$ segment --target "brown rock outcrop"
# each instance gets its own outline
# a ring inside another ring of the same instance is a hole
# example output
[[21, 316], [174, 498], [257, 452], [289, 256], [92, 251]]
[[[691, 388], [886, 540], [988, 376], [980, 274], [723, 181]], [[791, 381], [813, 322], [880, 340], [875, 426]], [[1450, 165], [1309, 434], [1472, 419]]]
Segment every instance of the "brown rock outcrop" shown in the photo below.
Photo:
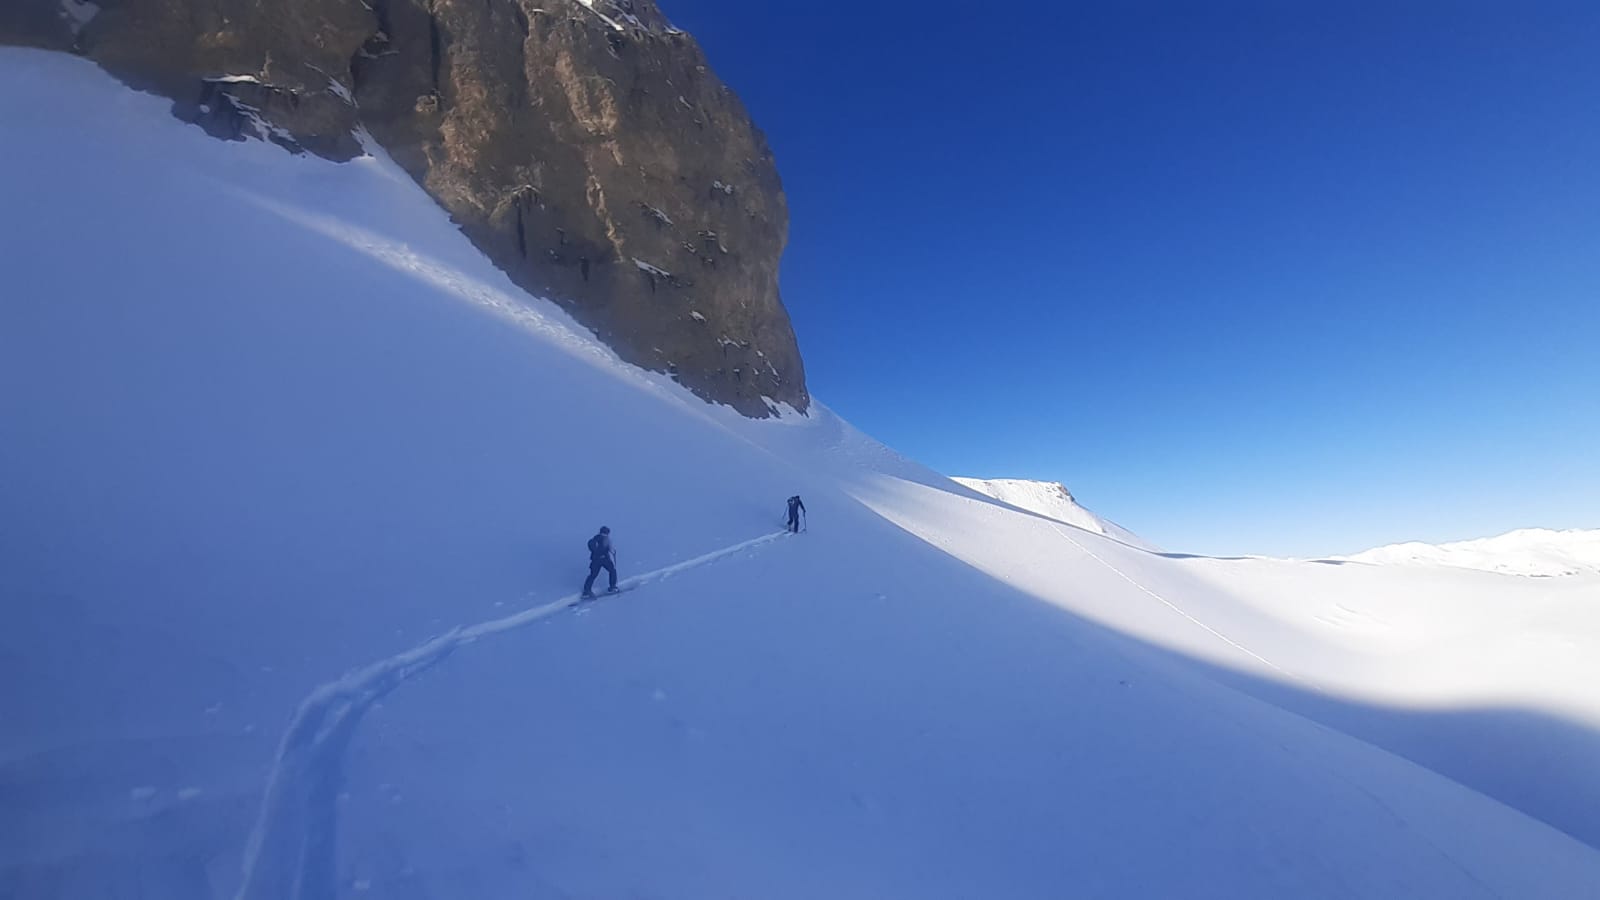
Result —
[[103, 9], [71, 0], [12, 0], [0, 15], [0, 40], [83, 52], [129, 84], [173, 98], [175, 114], [223, 138], [255, 136], [340, 161], [361, 154], [361, 125], [451, 214], [466, 234], [522, 287], [561, 302], [629, 361], [673, 376], [699, 394], [757, 416], [769, 414], [768, 397], [805, 409], [809, 403], [799, 351], [776, 282], [787, 231], [786, 202], [771, 152], [734, 94], [714, 76], [694, 39], [670, 25], [650, 0], [109, 0]]

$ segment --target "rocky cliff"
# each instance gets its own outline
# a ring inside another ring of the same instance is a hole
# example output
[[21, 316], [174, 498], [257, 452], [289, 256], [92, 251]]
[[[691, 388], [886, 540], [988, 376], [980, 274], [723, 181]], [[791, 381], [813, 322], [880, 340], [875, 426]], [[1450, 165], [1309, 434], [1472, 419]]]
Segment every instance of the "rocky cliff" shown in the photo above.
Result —
[[130, 85], [172, 98], [174, 114], [223, 139], [255, 137], [341, 161], [360, 155], [367, 140], [381, 144], [453, 217], [467, 235], [521, 286], [560, 302], [633, 363], [672, 375], [699, 394], [757, 416], [771, 412], [766, 397], [805, 409], [809, 403], [799, 351], [776, 282], [787, 231], [787, 206], [771, 152], [736, 96], [713, 74], [694, 39], [671, 25], [650, 0], [110, 0], [100, 5], [69, 0], [4, 0], [0, 7], [0, 40], [84, 53]]

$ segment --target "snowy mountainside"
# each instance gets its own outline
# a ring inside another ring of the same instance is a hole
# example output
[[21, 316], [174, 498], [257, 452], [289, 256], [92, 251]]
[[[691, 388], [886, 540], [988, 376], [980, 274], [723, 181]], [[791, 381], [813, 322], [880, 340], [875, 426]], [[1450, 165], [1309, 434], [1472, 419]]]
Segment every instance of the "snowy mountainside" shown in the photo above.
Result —
[[696, 40], [671, 25], [652, 0], [436, 0], [375, 4], [360, 0], [6, 0], [0, 7], [0, 43], [54, 49], [93, 60], [127, 84], [169, 97], [171, 114], [223, 139], [268, 139], [288, 149], [345, 162], [377, 145], [443, 207], [474, 244], [526, 290], [555, 299], [629, 361], [668, 374], [700, 395], [762, 418], [772, 413], [765, 396], [806, 408], [804, 365], [778, 289], [778, 269], [787, 234], [787, 207], [772, 151], [733, 90], [720, 80]]
[[1155, 549], [1136, 535], [1088, 510], [1079, 504], [1065, 486], [1057, 482], [1047, 482], [1019, 479], [984, 479], [953, 477], [953, 481], [1007, 504], [1041, 515], [1059, 522], [1111, 537], [1145, 549]]
[[[0, 676], [0, 765], [0, 896], [200, 898], [820, 897], [1573, 898], [1600, 882], [1600, 805], [1584, 737], [1549, 743], [1574, 769], [1468, 756], [1479, 734], [1518, 732], [1453, 716], [1460, 708], [1548, 702], [1562, 723], [1592, 726], [1595, 626], [1576, 580], [1518, 582], [1508, 605], [1498, 577], [1461, 571], [1442, 581], [1377, 567], [1196, 559], [1156, 553], [991, 502], [894, 453], [827, 411], [754, 422], [622, 362], [552, 304], [521, 296], [405, 174], [378, 156], [340, 165], [258, 144], [209, 142], [79, 58], [0, 48], [0, 75], [49, 90], [0, 94], [13, 165], [0, 168], [0, 245], [8, 249], [0, 307], [0, 472], [0, 539]], [[588, 537], [602, 523], [614, 529], [627, 593], [575, 606]], [[1524, 680], [1483, 685], [1453, 677], [1487, 645], [1504, 651], [1495, 666]], [[793, 538], [780, 531], [785, 496], [805, 497], [811, 529]], [[1475, 613], [1452, 631], [1436, 625], [1465, 597]], [[96, 256], [84, 264], [83, 211], [93, 209]]]
[[1408, 542], [1384, 546], [1338, 559], [1380, 564], [1413, 564], [1447, 566], [1526, 576], [1560, 577], [1581, 574], [1600, 574], [1600, 530], [1558, 530], [1531, 528], [1512, 531], [1495, 537], [1438, 544]]

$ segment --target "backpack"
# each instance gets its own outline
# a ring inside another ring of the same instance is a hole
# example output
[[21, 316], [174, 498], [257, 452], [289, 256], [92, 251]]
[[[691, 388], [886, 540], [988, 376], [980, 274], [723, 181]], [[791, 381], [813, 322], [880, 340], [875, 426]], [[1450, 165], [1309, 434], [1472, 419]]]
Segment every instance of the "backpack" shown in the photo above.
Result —
[[604, 536], [597, 534], [589, 539], [587, 543], [587, 547], [592, 558], [600, 558], [606, 555], [607, 550]]

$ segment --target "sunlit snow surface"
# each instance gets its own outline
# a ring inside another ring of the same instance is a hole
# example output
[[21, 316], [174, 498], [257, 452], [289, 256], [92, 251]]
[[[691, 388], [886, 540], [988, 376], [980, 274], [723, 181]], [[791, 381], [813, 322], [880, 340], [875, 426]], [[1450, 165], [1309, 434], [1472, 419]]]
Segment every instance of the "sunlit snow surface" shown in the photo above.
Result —
[[1131, 532], [1099, 516], [1080, 505], [1063, 484], [1019, 479], [982, 479], [958, 477], [953, 480], [980, 493], [1021, 509], [1150, 550], [1158, 549]]
[[[1595, 578], [1531, 579], [1410, 567], [1193, 558], [1153, 552], [991, 501], [894, 454], [825, 410], [753, 423], [621, 363], [551, 304], [521, 297], [410, 180], [381, 158], [336, 165], [257, 143], [219, 143], [167, 116], [165, 100], [125, 90], [80, 59], [0, 49], [1, 104], [8, 158], [0, 173], [0, 601], [0, 897], [701, 898], [1585, 897], [1600, 883]], [[588, 535], [610, 524], [630, 591], [573, 608]], [[805, 497], [809, 531], [780, 534], [784, 497]]]
[[1519, 529], [1496, 537], [1440, 544], [1413, 542], [1389, 545], [1346, 557], [1351, 560], [1370, 563], [1438, 565], [1536, 577], [1561, 577], [1581, 574], [1600, 575], [1600, 530]]

